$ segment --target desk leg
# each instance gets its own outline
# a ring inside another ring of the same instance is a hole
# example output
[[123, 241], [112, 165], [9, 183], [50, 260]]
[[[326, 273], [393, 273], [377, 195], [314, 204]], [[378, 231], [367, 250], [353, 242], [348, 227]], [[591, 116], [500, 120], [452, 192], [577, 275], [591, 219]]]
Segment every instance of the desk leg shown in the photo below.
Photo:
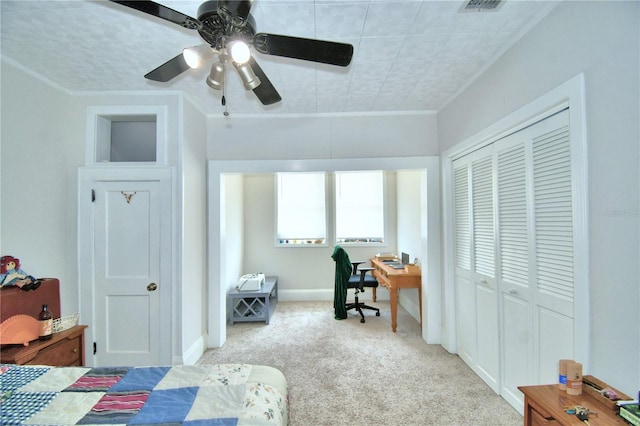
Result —
[[390, 299], [391, 319], [391, 323], [392, 331], [396, 333], [397, 323], [397, 311], [398, 293], [400, 291], [396, 288], [392, 289], [390, 289]]
[[375, 303], [376, 303], [377, 299], [377, 289], [376, 287], [372, 287], [372, 302]]

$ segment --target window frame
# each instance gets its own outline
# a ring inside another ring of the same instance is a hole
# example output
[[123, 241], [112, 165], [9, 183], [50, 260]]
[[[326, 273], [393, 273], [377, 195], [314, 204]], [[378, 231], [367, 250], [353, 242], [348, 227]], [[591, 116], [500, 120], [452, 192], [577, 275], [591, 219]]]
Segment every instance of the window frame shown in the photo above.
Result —
[[[332, 190], [333, 202], [332, 207], [333, 211], [332, 217], [333, 221], [332, 234], [332, 238], [335, 245], [339, 245], [347, 247], [359, 247], [386, 246], [388, 241], [387, 228], [387, 212], [388, 208], [387, 197], [387, 174], [385, 170], [377, 169], [379, 170], [351, 170], [335, 171], [332, 173], [333, 181]], [[337, 189], [337, 174], [342, 173], [370, 173], [373, 172], [380, 172], [382, 175], [382, 179], [381, 183], [382, 187], [382, 241], [350, 241], [338, 242], [337, 227], [337, 197], [338, 193]]]
[[[324, 247], [339, 245], [347, 247], [371, 247], [384, 246], [388, 245], [388, 226], [387, 222], [388, 218], [388, 202], [387, 197], [388, 193], [387, 188], [388, 180], [386, 171], [382, 169], [366, 169], [362, 170], [307, 171], [303, 172], [278, 172], [274, 173], [275, 196], [274, 205], [275, 212], [274, 213], [275, 222], [274, 231], [274, 246], [277, 248], [301, 248]], [[325, 194], [325, 240], [321, 243], [301, 243], [281, 242], [279, 236], [278, 223], [279, 201], [279, 176], [282, 174], [294, 174], [292, 173], [324, 174]], [[347, 172], [382, 172], [382, 194], [383, 234], [382, 241], [369, 241], [337, 242], [337, 212], [336, 208], [337, 186], [337, 173], [344, 173]]]
[[[323, 247], [328, 247], [329, 245], [330, 234], [328, 209], [332, 207], [329, 203], [330, 198], [327, 191], [330, 172], [324, 171], [307, 171], [303, 172], [278, 172], [274, 173], [274, 182], [275, 186], [274, 195], [275, 195], [274, 206], [275, 211], [274, 214], [275, 221], [274, 232], [274, 245], [278, 248], [300, 248]], [[279, 236], [278, 219], [280, 205], [279, 200], [279, 176], [285, 174], [289, 175], [298, 173], [307, 174], [322, 174], [324, 177], [324, 203], [325, 207], [324, 216], [324, 232], [325, 234], [324, 241], [318, 243], [312, 242], [309, 240], [301, 240], [301, 242], [282, 242]]]

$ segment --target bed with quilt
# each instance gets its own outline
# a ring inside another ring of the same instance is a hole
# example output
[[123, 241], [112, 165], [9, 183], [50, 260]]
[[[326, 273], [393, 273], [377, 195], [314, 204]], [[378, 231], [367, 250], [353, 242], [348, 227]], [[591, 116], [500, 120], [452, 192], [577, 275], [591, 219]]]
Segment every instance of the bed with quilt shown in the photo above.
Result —
[[282, 373], [273, 367], [243, 364], [226, 364], [162, 367], [59, 367], [0, 364], [0, 425], [156, 425], [286, 425], [288, 421], [288, 395], [286, 379]]

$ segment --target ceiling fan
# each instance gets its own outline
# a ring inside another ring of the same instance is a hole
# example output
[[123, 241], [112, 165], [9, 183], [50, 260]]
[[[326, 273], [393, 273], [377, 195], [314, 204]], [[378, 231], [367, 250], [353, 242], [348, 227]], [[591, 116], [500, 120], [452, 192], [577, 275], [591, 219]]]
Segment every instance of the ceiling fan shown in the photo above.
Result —
[[212, 0], [203, 2], [198, 8], [197, 19], [153, 1], [110, 1], [155, 16], [186, 28], [198, 31], [205, 44], [184, 49], [180, 54], [145, 75], [147, 79], [160, 82], [167, 82], [187, 70], [199, 67], [203, 62], [217, 55], [217, 62], [213, 63], [210, 73], [206, 80], [207, 84], [214, 89], [223, 89], [226, 67], [229, 62], [238, 72], [247, 90], [252, 90], [262, 104], [269, 105], [280, 101], [281, 97], [250, 53], [250, 45], [261, 54], [272, 55], [345, 67], [350, 64], [354, 49], [351, 44], [265, 33], [256, 33], [254, 19], [250, 12], [254, 0]]

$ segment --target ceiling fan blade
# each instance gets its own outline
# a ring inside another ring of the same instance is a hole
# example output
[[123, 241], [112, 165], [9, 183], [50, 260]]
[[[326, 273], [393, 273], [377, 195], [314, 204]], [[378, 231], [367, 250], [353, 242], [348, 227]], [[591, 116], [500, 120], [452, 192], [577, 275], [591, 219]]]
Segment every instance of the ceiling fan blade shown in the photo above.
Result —
[[198, 30], [202, 28], [202, 23], [198, 20], [189, 16], [160, 4], [153, 1], [131, 1], [109, 0], [111, 1], [137, 10], [166, 20], [186, 28]]
[[270, 105], [281, 101], [281, 97], [266, 75], [262, 69], [253, 58], [250, 58], [249, 63], [253, 71], [259, 79], [261, 83], [257, 87], [253, 89], [254, 94], [256, 95], [263, 105]]
[[182, 53], [180, 54], [146, 74], [144, 77], [150, 80], [161, 82], [167, 82], [185, 71], [190, 69], [185, 60]]
[[254, 38], [254, 46], [258, 52], [265, 54], [279, 56], [322, 63], [346, 67], [350, 64], [353, 54], [353, 46], [349, 44], [321, 40], [262, 33], [257, 33]]

